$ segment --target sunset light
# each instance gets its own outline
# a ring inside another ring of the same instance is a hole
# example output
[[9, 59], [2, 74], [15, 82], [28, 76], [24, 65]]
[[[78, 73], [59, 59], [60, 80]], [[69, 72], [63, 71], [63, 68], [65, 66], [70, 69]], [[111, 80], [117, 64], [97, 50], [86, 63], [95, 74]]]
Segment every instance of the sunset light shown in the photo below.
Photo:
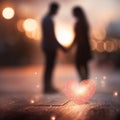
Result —
[[62, 45], [66, 47], [68, 47], [72, 44], [74, 37], [74, 36], [71, 30], [67, 28], [62, 27], [58, 27], [60, 28], [56, 29], [56, 34], [58, 42]]

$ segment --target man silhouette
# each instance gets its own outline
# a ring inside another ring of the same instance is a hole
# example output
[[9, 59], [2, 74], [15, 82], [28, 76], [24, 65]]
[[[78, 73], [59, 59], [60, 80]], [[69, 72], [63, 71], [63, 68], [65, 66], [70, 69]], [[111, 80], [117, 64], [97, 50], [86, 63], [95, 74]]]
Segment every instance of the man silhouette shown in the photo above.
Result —
[[58, 91], [53, 87], [52, 82], [52, 75], [55, 63], [57, 52], [57, 51], [59, 47], [63, 49], [64, 49], [58, 42], [55, 35], [54, 24], [52, 19], [55, 14], [56, 16], [59, 6], [58, 4], [54, 2], [55, 3], [51, 3], [49, 7], [49, 11], [47, 15], [43, 18], [42, 25], [42, 32], [43, 36], [42, 43], [42, 48], [45, 56], [46, 62], [46, 64], [44, 74], [44, 93], [55, 93]]

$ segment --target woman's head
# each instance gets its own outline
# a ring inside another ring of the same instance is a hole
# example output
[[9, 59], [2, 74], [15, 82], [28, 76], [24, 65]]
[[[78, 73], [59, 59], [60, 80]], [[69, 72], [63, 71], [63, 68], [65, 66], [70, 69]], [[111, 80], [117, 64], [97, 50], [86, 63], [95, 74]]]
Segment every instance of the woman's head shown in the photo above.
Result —
[[79, 19], [79, 18], [84, 17], [84, 12], [82, 8], [78, 6], [76, 6], [75, 8], [74, 6], [72, 13], [73, 11], [73, 16], [74, 16]]

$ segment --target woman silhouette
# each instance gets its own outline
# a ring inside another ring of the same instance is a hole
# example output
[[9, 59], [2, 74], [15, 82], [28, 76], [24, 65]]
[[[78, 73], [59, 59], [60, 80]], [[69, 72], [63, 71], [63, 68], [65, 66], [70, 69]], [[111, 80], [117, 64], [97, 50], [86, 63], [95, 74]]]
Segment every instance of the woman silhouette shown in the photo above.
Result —
[[75, 34], [75, 36], [73, 44], [76, 44], [77, 48], [75, 58], [75, 64], [78, 72], [81, 78], [81, 80], [83, 80], [88, 79], [89, 73], [88, 66], [88, 62], [91, 58], [91, 54], [89, 40], [89, 26], [85, 15], [83, 10], [81, 9], [83, 8], [78, 7], [74, 7], [72, 13], [73, 11], [73, 16], [77, 19], [76, 22], [74, 30]]

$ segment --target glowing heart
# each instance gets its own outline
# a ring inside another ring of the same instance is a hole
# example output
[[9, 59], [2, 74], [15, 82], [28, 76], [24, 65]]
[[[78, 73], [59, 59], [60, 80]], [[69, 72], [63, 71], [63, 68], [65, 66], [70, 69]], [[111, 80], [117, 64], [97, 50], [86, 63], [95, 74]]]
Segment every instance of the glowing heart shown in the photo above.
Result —
[[78, 104], [82, 104], [88, 101], [94, 94], [96, 90], [96, 85], [94, 81], [92, 80], [84, 80], [80, 82], [75, 81], [71, 80], [73, 81], [68, 81], [65, 87], [65, 95], [75, 103]]

